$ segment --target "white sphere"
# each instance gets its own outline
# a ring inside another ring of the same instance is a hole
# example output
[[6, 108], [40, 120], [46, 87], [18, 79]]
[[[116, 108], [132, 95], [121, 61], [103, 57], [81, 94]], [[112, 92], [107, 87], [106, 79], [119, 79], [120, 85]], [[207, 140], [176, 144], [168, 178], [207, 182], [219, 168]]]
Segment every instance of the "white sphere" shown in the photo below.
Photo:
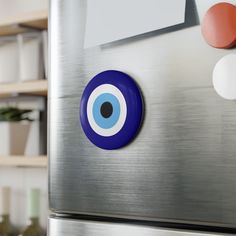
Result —
[[214, 88], [219, 95], [225, 99], [231, 100], [235, 100], [236, 98], [236, 54], [229, 54], [218, 61], [214, 69], [213, 74], [213, 84]]

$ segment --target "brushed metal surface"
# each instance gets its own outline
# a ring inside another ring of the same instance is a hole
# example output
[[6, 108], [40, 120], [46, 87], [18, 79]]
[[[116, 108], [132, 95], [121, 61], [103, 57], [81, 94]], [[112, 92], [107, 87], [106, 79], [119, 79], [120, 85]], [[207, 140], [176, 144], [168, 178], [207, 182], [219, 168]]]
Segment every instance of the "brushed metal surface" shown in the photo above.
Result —
[[[154, 33], [95, 48], [83, 49], [86, 8], [86, 0], [52, 0], [50, 16], [50, 45], [51, 50], [50, 69], [50, 129], [49, 133], [50, 145], [49, 187], [50, 207], [53, 211], [64, 213], [92, 214], [110, 216], [203, 224], [236, 227], [236, 102], [224, 100], [217, 95], [212, 86], [212, 71], [216, 62], [230, 51], [214, 49], [205, 44], [198, 26], [160, 33]], [[146, 113], [143, 125], [136, 139], [127, 147], [114, 151], [101, 150], [90, 143], [82, 131], [79, 119], [79, 105], [82, 92], [89, 80], [97, 73], [108, 69], [121, 70], [133, 76], [142, 89], [146, 107]], [[196, 4], [200, 17], [214, 1], [198, 0]]]
[[201, 236], [220, 236], [224, 235], [226, 236], [230, 234], [214, 234], [201, 232], [185, 231], [165, 229], [158, 228], [152, 227], [148, 227], [134, 226], [125, 224], [105, 223], [101, 223], [86, 221], [69, 220], [61, 219], [57, 219], [49, 218], [49, 224], [48, 236], [63, 236], [67, 235], [74, 236], [119, 236], [134, 236], [132, 235], [139, 236]]

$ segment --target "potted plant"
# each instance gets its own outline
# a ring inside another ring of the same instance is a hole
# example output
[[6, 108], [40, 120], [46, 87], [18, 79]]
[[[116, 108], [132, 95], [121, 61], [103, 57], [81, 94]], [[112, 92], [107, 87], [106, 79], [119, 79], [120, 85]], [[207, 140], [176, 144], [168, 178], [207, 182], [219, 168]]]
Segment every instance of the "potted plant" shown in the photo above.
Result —
[[14, 107], [8, 107], [4, 108], [0, 108], [0, 155], [6, 156], [13, 155], [24, 155], [26, 145], [29, 132], [30, 128], [30, 121], [32, 121], [29, 116], [29, 114], [33, 111], [31, 110], [25, 109], [21, 109]]

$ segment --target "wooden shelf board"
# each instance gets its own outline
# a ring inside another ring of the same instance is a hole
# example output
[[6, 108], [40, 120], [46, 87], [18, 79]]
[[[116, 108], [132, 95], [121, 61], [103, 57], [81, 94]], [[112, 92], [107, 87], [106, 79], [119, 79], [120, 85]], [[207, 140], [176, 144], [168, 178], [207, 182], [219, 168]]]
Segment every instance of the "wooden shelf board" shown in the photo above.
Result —
[[47, 29], [48, 25], [48, 10], [44, 10], [21, 13], [21, 14], [13, 16], [5, 17], [2, 19], [0, 17], [0, 34], [1, 36], [6, 35], [12, 35], [25, 32], [28, 31], [27, 27], [32, 28], [38, 29], [40, 30]]
[[9, 156], [7, 157], [0, 157], [0, 167], [32, 167], [45, 168], [47, 167], [47, 163], [48, 161], [47, 156], [30, 157], [20, 156]]
[[20, 27], [17, 25], [13, 25], [11, 26], [0, 26], [0, 36], [13, 35], [23, 33], [27, 31], [27, 29]]
[[23, 82], [8, 84], [0, 84], [0, 97], [8, 97], [17, 94], [37, 95], [40, 96], [47, 96], [48, 88], [48, 81], [46, 80], [37, 80], [35, 81]]
[[21, 27], [24, 28], [24, 26], [34, 28], [41, 30], [47, 29], [48, 27], [48, 21], [47, 19], [43, 19], [41, 20], [31, 21], [24, 23], [21, 24]]

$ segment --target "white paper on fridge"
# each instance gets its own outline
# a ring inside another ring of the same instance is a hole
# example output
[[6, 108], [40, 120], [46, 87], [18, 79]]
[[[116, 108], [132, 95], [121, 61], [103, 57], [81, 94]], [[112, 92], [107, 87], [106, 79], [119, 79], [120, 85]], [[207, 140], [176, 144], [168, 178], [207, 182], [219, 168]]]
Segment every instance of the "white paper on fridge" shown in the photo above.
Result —
[[185, 14], [186, 0], [87, 0], [87, 14], [86, 29], [84, 47], [86, 48], [99, 45], [130, 37], [179, 24], [184, 23], [185, 19]]

